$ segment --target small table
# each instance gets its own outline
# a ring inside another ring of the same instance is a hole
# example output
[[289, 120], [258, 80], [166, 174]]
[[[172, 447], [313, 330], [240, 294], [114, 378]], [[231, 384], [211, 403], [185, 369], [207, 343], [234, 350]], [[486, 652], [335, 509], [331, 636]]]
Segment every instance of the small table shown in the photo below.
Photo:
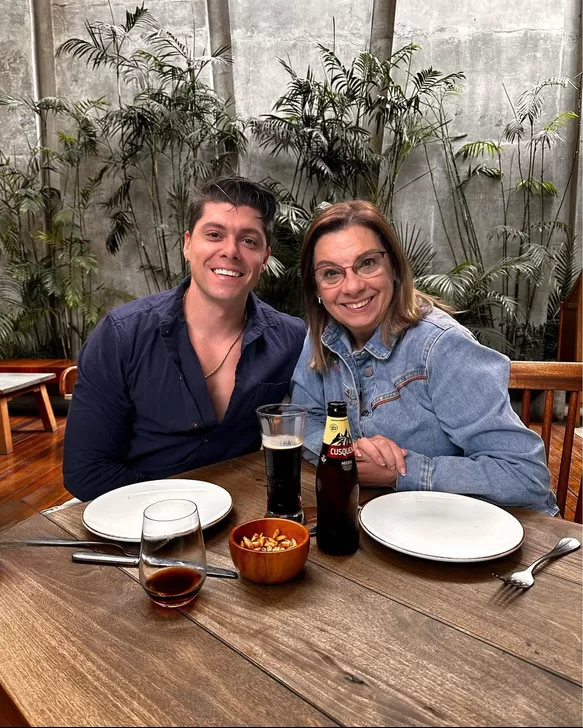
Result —
[[39, 410], [43, 425], [45, 430], [54, 432], [57, 428], [52, 406], [46, 390], [46, 382], [56, 379], [54, 374], [28, 373], [0, 373], [0, 454], [10, 454], [13, 450], [12, 438], [9, 419], [8, 402], [15, 397], [30, 392], [34, 392], [37, 406]]

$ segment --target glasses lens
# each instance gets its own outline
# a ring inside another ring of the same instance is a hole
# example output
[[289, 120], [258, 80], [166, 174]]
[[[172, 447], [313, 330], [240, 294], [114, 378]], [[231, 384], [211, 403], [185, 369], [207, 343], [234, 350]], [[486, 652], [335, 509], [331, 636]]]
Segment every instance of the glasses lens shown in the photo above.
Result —
[[345, 277], [345, 273], [342, 268], [331, 266], [325, 266], [315, 270], [315, 278], [321, 286], [328, 288], [334, 287], [340, 284]]
[[358, 275], [365, 277], [375, 274], [378, 270], [383, 261], [384, 253], [382, 252], [377, 252], [368, 254], [358, 261], [355, 264], [354, 268]]

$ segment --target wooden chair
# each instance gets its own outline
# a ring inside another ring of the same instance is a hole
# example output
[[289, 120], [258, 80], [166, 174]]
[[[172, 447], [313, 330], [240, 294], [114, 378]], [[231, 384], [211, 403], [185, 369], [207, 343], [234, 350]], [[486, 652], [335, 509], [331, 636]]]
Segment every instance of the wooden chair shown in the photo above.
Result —
[[77, 365], [72, 365], [63, 370], [59, 379], [59, 392], [66, 400], [70, 400], [72, 397], [73, 386], [77, 378]]
[[[509, 388], [523, 390], [521, 420], [526, 426], [530, 426], [531, 418], [530, 408], [532, 391], [545, 391], [545, 401], [541, 434], [545, 448], [547, 464], [549, 459], [554, 399], [554, 391], [563, 391], [567, 392], [568, 409], [563, 442], [557, 489], [557, 502], [562, 516], [564, 516], [568, 490], [569, 478], [575, 433], [575, 428], [580, 422], [580, 414], [578, 406], [579, 394], [583, 388], [583, 364], [579, 362], [569, 362], [511, 361]], [[582, 495], [580, 486], [577, 500], [575, 514], [575, 521], [582, 524]]]

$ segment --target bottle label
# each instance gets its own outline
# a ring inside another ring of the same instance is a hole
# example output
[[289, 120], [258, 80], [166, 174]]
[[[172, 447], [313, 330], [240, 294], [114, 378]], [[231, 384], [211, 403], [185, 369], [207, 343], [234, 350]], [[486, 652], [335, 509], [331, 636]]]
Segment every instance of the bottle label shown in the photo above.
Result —
[[323, 440], [323, 445], [326, 447], [325, 452], [325, 457], [342, 460], [351, 459], [354, 453], [354, 449], [348, 421], [348, 418], [335, 418], [327, 417], [326, 424]]

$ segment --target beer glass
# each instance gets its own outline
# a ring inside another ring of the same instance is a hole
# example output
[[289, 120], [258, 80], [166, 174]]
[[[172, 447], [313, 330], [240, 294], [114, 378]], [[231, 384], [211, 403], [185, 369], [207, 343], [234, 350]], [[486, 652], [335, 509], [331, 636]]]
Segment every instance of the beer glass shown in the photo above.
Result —
[[265, 459], [267, 479], [267, 508], [266, 517], [278, 517], [297, 521], [303, 524], [305, 520], [301, 497], [301, 455], [307, 410], [301, 406], [280, 403], [265, 405], [256, 410], [259, 420]]
[[206, 578], [206, 555], [198, 509], [194, 502], [183, 499], [170, 499], [155, 502], [144, 510], [139, 565], [139, 575], [140, 583], [150, 598], [156, 603], [165, 607], [180, 607], [185, 605], [196, 597]]

